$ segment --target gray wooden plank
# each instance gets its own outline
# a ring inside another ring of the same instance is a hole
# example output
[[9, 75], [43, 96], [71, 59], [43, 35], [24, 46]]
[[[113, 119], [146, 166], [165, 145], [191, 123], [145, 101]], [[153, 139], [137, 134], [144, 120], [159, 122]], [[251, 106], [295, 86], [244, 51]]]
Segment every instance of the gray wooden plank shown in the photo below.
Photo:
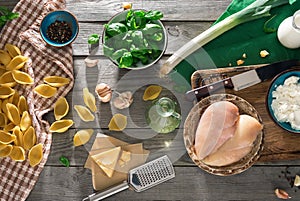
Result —
[[[196, 167], [175, 167], [176, 177], [173, 179], [140, 193], [128, 190], [124, 191], [104, 200], [189, 200], [212, 201], [218, 200], [222, 201], [233, 200], [237, 201], [254, 200], [258, 201], [273, 200], [277, 199], [274, 193], [275, 188], [280, 188], [286, 190], [294, 200], [299, 200], [299, 195], [298, 188], [291, 188], [288, 181], [284, 176], [284, 173], [291, 172], [286, 175], [292, 178], [299, 173], [299, 168], [295, 167], [291, 167], [287, 169], [284, 167], [270, 167], [266, 168], [260, 167], [254, 167], [238, 175], [224, 177], [212, 175], [204, 172]], [[39, 180], [27, 200], [29, 201], [40, 200], [62, 200], [67, 201], [80, 200], [93, 192], [91, 181], [91, 174], [89, 170], [78, 167], [72, 167], [68, 168], [62, 167], [45, 167], [41, 175]]]
[[[196, 21], [212, 21], [216, 19], [226, 8], [229, 4], [231, 0], [217, 0], [212, 3], [212, 1], [206, 0], [199, 1], [197, 0], [189, 0], [185, 1], [167, 0], [152, 1], [142, 0], [132, 0], [133, 8], [140, 9], [152, 10], [154, 9], [162, 11], [165, 14], [163, 19], [169, 21], [173, 20]], [[115, 0], [98, 1], [76, 0], [67, 1], [67, 9], [74, 13], [77, 17], [79, 21], [106, 21], [119, 12], [122, 11], [122, 2]]]
[[[211, 22], [163, 22], [168, 33], [168, 41], [167, 48], [164, 54], [172, 54], [182, 46], [190, 40], [198, 35], [210, 27]], [[103, 55], [102, 47], [102, 43], [103, 23], [80, 23], [80, 28], [79, 35], [73, 43], [73, 52], [74, 56], [90, 55], [89, 46], [87, 42], [89, 35], [94, 34], [100, 34], [100, 45], [97, 51], [92, 54], [99, 55]]]

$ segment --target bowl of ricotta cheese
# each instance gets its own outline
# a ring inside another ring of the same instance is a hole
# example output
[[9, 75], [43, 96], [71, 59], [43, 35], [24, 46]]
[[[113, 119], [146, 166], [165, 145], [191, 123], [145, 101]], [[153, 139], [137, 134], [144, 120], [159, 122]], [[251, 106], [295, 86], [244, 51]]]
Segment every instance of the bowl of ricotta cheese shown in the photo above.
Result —
[[300, 133], [300, 69], [294, 69], [285, 71], [275, 77], [272, 81], [267, 93], [266, 104], [267, 109], [273, 121], [283, 129], [293, 133]]

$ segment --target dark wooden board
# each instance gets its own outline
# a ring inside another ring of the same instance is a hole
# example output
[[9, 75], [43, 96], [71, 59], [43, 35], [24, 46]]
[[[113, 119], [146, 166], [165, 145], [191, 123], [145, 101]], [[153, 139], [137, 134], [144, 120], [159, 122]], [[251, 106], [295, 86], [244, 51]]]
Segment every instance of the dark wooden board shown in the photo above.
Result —
[[[235, 91], [231, 89], [224, 89], [215, 93], [228, 93], [236, 95], [244, 99], [254, 106], [260, 115], [263, 121], [264, 127], [264, 132], [263, 149], [259, 160], [260, 162], [282, 160], [287, 160], [300, 159], [300, 135], [291, 133], [284, 130], [273, 122], [267, 111], [266, 106], [266, 98], [267, 92], [271, 82], [271, 79], [266, 81], [258, 84], [245, 89], [239, 91]], [[192, 88], [196, 88], [205, 84], [211, 83], [213, 81], [221, 79], [223, 77], [232, 76], [245, 71], [263, 66], [264, 65], [256, 65], [254, 66], [232, 67], [226, 68], [222, 68], [206, 70], [201, 70], [195, 71], [191, 77]], [[213, 77], [213, 79], [208, 79], [209, 77]]]

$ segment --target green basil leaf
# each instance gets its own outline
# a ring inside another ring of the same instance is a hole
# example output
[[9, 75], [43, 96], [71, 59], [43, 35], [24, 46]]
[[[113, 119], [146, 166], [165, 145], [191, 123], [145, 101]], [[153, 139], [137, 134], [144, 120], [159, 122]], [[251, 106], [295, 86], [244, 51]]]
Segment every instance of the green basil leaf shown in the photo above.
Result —
[[69, 167], [70, 166], [70, 162], [69, 162], [68, 158], [64, 157], [66, 156], [61, 156], [59, 159], [59, 160], [61, 163], [62, 164], [66, 167]]
[[105, 56], [112, 57], [113, 53], [114, 53], [114, 49], [109, 47], [108, 46], [104, 44], [103, 47], [103, 52]]

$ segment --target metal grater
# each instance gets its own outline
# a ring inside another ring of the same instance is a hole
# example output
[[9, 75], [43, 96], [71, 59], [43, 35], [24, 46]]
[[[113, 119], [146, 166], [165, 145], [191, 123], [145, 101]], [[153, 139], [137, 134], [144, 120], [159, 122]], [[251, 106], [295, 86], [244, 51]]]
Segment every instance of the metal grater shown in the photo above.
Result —
[[141, 192], [168, 180], [175, 177], [175, 172], [172, 164], [170, 160], [167, 155], [161, 157], [147, 163], [143, 165], [137, 167], [129, 171], [128, 181], [120, 184], [102, 192], [92, 194], [82, 201], [94, 201], [101, 200], [110, 196], [114, 194], [129, 188], [130, 187], [137, 192]]

